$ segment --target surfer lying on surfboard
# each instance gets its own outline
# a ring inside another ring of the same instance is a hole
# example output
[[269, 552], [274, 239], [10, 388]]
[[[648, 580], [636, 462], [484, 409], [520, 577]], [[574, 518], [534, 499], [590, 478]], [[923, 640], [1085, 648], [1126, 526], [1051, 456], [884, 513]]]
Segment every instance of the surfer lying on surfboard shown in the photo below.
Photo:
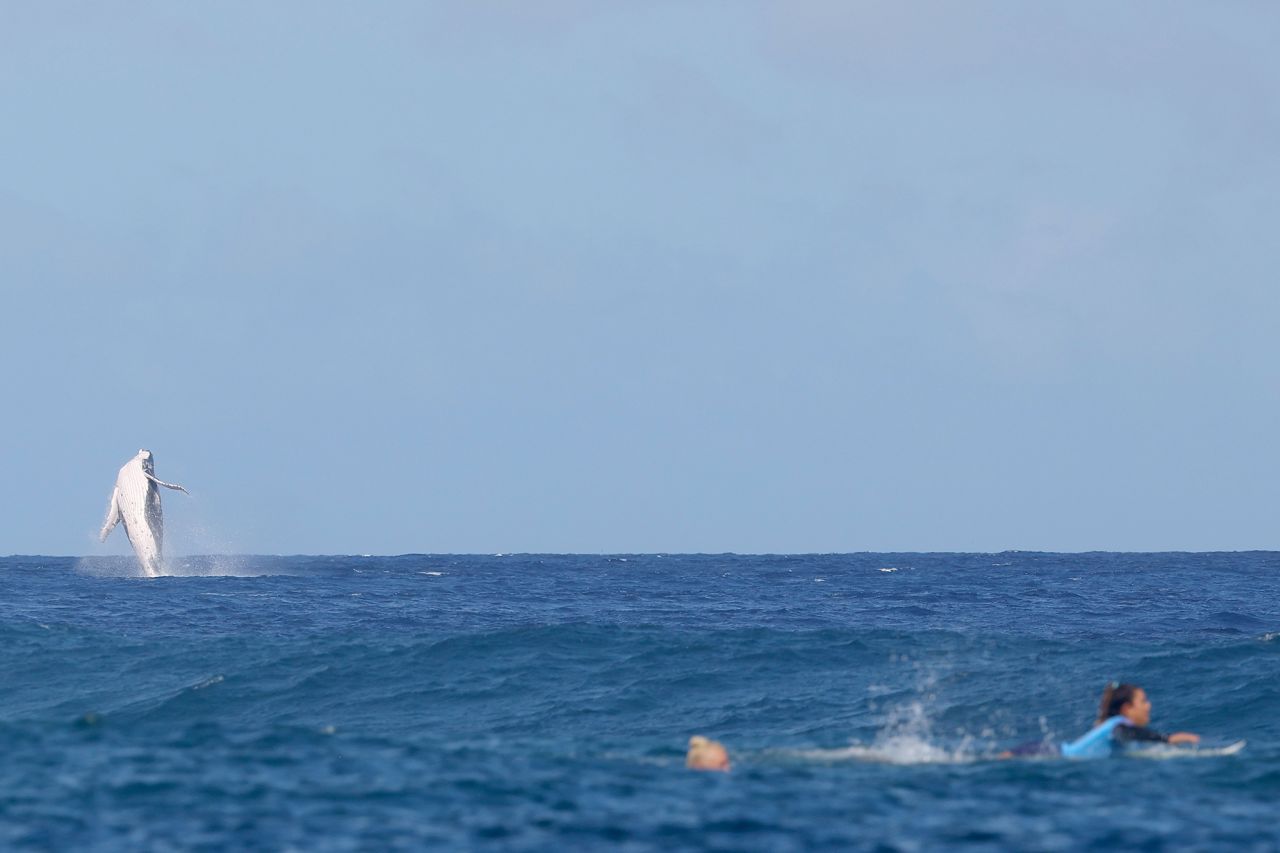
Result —
[[1199, 742], [1199, 735], [1187, 732], [1178, 732], [1166, 735], [1149, 728], [1152, 705], [1143, 689], [1133, 684], [1110, 682], [1103, 691], [1097, 720], [1092, 728], [1078, 739], [1062, 744], [1039, 741], [1023, 744], [1001, 754], [1001, 758], [1059, 755], [1070, 758], [1090, 758], [1105, 757], [1122, 752], [1136, 744], [1164, 743], [1174, 745], [1193, 745]]

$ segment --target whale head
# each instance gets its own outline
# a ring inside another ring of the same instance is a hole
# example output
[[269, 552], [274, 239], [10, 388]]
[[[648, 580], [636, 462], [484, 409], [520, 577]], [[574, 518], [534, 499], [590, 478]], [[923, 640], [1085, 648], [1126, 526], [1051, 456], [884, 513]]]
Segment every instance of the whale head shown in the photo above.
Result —
[[154, 462], [152, 454], [148, 449], [140, 449], [136, 458], [141, 461], [143, 469], [148, 473], [154, 473]]

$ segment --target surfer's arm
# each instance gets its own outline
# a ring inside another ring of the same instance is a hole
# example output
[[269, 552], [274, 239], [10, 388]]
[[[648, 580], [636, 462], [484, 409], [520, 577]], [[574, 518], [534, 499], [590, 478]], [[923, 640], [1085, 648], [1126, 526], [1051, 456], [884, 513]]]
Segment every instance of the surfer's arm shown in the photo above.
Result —
[[1121, 742], [1154, 742], [1167, 743], [1172, 745], [1195, 744], [1199, 742], [1199, 736], [1193, 733], [1185, 732], [1178, 732], [1168, 735], [1163, 734], [1147, 727], [1123, 725], [1117, 727], [1113, 734], [1114, 739]]
[[181, 491], [189, 495], [189, 492], [182, 486], [177, 484], [173, 484], [162, 481], [150, 474], [146, 474], [147, 478], [158, 485], [169, 489]]
[[110, 500], [110, 503], [107, 515], [100, 533], [100, 541], [103, 543], [119, 521], [120, 515], [118, 501], [118, 494], [119, 492], [118, 487], [113, 489]]
[[1114, 740], [1120, 742], [1155, 742], [1166, 743], [1170, 742], [1169, 737], [1159, 732], [1144, 726], [1122, 725], [1115, 727], [1112, 736]]

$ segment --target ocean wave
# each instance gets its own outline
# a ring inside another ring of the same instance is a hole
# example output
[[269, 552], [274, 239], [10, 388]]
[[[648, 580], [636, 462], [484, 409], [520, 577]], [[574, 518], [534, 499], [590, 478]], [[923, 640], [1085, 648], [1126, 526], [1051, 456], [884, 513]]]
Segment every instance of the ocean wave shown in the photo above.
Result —
[[[0, 559], [0, 788], [11, 808], [0, 824], [0, 846], [48, 848], [227, 846], [311, 849], [332, 838], [351, 848], [419, 847], [841, 849], [871, 845], [1016, 848], [1114, 846], [1223, 847], [1280, 843], [1273, 821], [1280, 754], [1277, 577], [1269, 555], [883, 555], [595, 557], [559, 555], [245, 558], [244, 576], [199, 573], [147, 582], [78, 570], [73, 558]], [[1115, 678], [1142, 684], [1154, 702], [1157, 729], [1197, 731], [1213, 745], [1247, 738], [1243, 752], [1213, 761], [1116, 762], [1103, 774], [1079, 762], [989, 761], [1003, 748], [1035, 738], [1061, 742], [1088, 729], [1102, 685]], [[735, 761], [733, 773], [710, 776], [684, 770], [684, 748], [695, 732], [723, 740]]]

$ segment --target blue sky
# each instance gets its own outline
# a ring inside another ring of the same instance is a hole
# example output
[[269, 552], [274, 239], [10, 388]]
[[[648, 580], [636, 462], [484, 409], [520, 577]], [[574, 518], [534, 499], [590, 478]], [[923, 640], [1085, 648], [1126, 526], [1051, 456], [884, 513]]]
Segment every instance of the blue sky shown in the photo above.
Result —
[[0, 553], [126, 553], [122, 535], [103, 547], [94, 539], [117, 468], [144, 445], [156, 454], [158, 475], [192, 490], [165, 495], [171, 551], [270, 553], [1210, 549], [1278, 548], [1280, 369], [1275, 229], [1280, 217], [1280, 12], [1270, 3], [545, 3], [8, 4], [0, 13], [0, 267], [1, 442], [10, 485], [0, 503]]

